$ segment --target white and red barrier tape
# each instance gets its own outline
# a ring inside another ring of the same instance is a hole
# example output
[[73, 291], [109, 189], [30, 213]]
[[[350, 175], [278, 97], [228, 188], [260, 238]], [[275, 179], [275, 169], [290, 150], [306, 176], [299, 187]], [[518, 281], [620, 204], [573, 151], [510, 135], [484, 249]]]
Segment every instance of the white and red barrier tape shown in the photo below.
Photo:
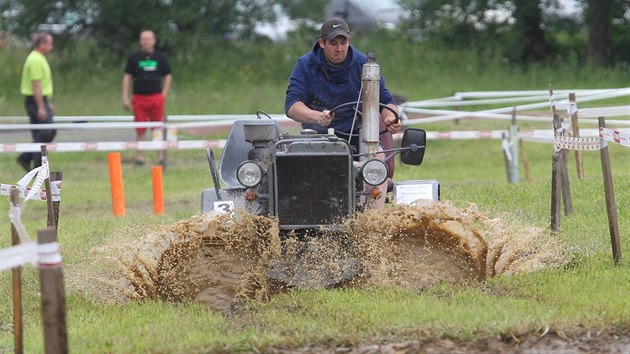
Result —
[[61, 267], [62, 263], [61, 250], [58, 242], [39, 244], [33, 241], [29, 241], [15, 246], [4, 249], [0, 249], [0, 271], [7, 270], [27, 264], [32, 264], [36, 265], [40, 268], [49, 269], [55, 269]]
[[599, 134], [602, 139], [607, 141], [616, 143], [626, 147], [630, 147], [630, 133], [624, 131], [624, 132], [615, 129], [605, 128], [600, 128], [600, 134]]
[[554, 138], [554, 147], [557, 152], [562, 149], [575, 150], [598, 150], [607, 146], [607, 142], [612, 142], [626, 147], [630, 147], [630, 133], [608, 128], [600, 128], [598, 137], [576, 137], [558, 136]]
[[[5, 196], [9, 196], [12, 189], [18, 190], [20, 198], [24, 199], [32, 189], [28, 187], [23, 187], [16, 185], [4, 184], [0, 183], [0, 195]], [[51, 195], [53, 201], [60, 201], [61, 199], [60, 194], [62, 186], [62, 181], [51, 181], [50, 185], [51, 187]], [[46, 190], [42, 189], [34, 195], [31, 199], [36, 200], [43, 201], [47, 201]]]
[[[124, 142], [65, 142], [45, 144], [48, 151], [65, 152], [98, 151], [154, 150], [182, 150], [191, 149], [224, 148], [226, 139], [212, 141], [202, 140], [156, 141]], [[467, 140], [490, 139], [501, 139], [506, 130], [485, 130], [480, 131], [428, 131], [427, 140]], [[8, 144], [0, 144], [0, 153], [25, 152], [33, 152], [40, 151], [40, 143], [10, 143]], [[553, 142], [553, 132], [548, 130], [519, 131], [520, 138], [530, 141], [546, 141]], [[610, 130], [611, 139], [617, 139], [621, 145], [628, 144], [628, 139], [621, 130]], [[580, 129], [580, 135], [597, 137], [598, 129]], [[402, 139], [402, 133], [396, 133], [394, 139]]]
[[[45, 144], [48, 152], [69, 152], [92, 151], [114, 151], [137, 150], [171, 150], [194, 149], [217, 148], [224, 148], [226, 140], [217, 140], [213, 141], [199, 140], [181, 140], [179, 141], [156, 141], [124, 142], [69, 142], [51, 143]], [[39, 151], [42, 144], [36, 143], [11, 143], [7, 144], [0, 144], [0, 153], [7, 152], [35, 152]]]
[[554, 143], [554, 148], [558, 151], [562, 149], [573, 150], [598, 150], [602, 148], [602, 141], [599, 137], [593, 138], [586, 138], [570, 137], [560, 136], [555, 138]]

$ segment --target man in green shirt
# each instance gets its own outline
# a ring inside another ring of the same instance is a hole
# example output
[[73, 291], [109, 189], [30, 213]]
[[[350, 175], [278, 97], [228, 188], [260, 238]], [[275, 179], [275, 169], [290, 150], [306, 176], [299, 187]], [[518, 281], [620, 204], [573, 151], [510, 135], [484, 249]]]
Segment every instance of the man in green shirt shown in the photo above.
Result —
[[[21, 94], [25, 96], [25, 107], [31, 124], [47, 124], [52, 123], [55, 109], [50, 100], [53, 94], [53, 84], [51, 72], [46, 56], [52, 51], [54, 45], [52, 34], [45, 32], [38, 32], [33, 37], [34, 49], [27, 57], [23, 67], [21, 82]], [[28, 172], [33, 168], [41, 165], [41, 153], [37, 152], [27, 152], [20, 155], [17, 159], [18, 163]], [[52, 141], [56, 134], [56, 130], [49, 129], [31, 131], [34, 143], [48, 143]], [[33, 161], [34, 166], [30, 165]]]

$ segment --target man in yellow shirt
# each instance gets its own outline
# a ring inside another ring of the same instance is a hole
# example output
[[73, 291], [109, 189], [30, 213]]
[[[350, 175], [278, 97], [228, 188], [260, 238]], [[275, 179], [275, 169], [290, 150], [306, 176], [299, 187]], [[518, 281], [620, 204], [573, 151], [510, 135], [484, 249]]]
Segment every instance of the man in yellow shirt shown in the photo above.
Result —
[[[51, 72], [46, 56], [52, 51], [54, 45], [52, 34], [45, 32], [38, 32], [33, 37], [34, 50], [28, 55], [24, 64], [21, 79], [21, 94], [25, 96], [25, 107], [31, 124], [46, 124], [52, 123], [55, 109], [50, 100], [53, 94], [53, 84]], [[28, 172], [33, 168], [41, 165], [41, 153], [37, 152], [28, 153], [29, 152], [20, 155], [17, 159], [18, 163]], [[47, 143], [52, 141], [56, 134], [56, 130], [49, 129], [31, 131], [34, 143]], [[34, 166], [30, 166], [33, 161]]]

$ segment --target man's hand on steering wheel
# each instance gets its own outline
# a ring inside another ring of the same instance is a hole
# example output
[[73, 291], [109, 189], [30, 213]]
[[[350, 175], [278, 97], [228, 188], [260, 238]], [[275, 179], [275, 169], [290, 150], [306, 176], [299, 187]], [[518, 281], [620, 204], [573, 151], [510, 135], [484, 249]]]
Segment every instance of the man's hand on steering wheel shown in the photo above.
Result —
[[399, 120], [390, 110], [384, 109], [382, 110], [383, 120], [388, 131], [393, 134], [398, 133], [401, 129], [400, 121]]
[[334, 113], [329, 110], [324, 110], [320, 112], [318, 112], [318, 116], [317, 123], [318, 124], [324, 127], [328, 127], [331, 123], [331, 122], [334, 118]]

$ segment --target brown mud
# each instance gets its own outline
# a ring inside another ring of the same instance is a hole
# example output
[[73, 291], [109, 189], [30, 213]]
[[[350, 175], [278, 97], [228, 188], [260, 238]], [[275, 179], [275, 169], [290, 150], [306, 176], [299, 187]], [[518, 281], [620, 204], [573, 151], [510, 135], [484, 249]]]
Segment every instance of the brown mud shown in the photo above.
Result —
[[296, 349], [274, 348], [264, 351], [270, 354], [384, 354], [433, 354], [452, 353], [457, 354], [492, 353], [535, 354], [560, 353], [565, 354], [630, 354], [630, 329], [612, 329], [604, 332], [581, 329], [577, 329], [566, 331], [549, 331], [548, 329], [541, 333], [523, 333], [481, 338], [471, 341], [464, 341], [446, 338], [410, 339], [405, 341], [393, 340], [384, 340], [379, 343], [366, 343], [353, 346], [337, 346], [315, 345]]
[[[99, 260], [112, 263], [106, 273], [91, 276], [91, 281], [86, 282], [84, 277], [77, 287], [90, 288], [98, 296], [121, 300], [161, 299], [167, 301], [195, 300], [217, 310], [225, 310], [237, 299], [265, 300], [277, 293], [286, 291], [295, 286], [306, 287], [389, 285], [419, 290], [438, 282], [477, 282], [493, 276], [532, 271], [564, 264], [565, 260], [558, 244], [539, 230], [499, 218], [491, 219], [479, 212], [474, 205], [466, 209], [457, 208], [447, 201], [409, 206], [395, 206], [381, 210], [363, 213], [342, 225], [342, 231], [299, 241], [292, 238], [281, 240], [276, 220], [242, 213], [228, 214], [205, 213], [176, 223], [169, 228], [146, 235], [128, 244], [106, 247], [98, 252], [110, 256]], [[279, 281], [271, 274], [278, 269], [287, 277], [302, 281]]]

